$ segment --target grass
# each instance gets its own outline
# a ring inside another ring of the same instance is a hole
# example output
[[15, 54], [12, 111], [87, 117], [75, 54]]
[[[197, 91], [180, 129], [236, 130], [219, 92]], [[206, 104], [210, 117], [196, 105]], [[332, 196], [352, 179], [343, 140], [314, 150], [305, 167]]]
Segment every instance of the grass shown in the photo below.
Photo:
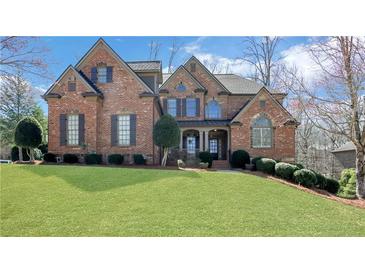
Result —
[[1, 173], [1, 236], [8, 236], [365, 236], [365, 210], [352, 207], [319, 197], [267, 179], [240, 173], [207, 172], [203, 173], [145, 169], [69, 166], [2, 165], [0, 169]]

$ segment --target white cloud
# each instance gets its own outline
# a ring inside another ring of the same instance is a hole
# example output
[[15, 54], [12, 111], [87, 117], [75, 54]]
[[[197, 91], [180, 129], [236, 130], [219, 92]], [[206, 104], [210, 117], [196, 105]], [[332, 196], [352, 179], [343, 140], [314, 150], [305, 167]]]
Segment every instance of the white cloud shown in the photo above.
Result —
[[231, 73], [238, 74], [244, 76], [249, 75], [252, 71], [252, 67], [248, 64], [242, 62], [242, 60], [229, 58], [207, 52], [202, 49], [201, 44], [205, 37], [200, 37], [195, 41], [185, 46], [183, 49], [188, 55], [193, 55], [197, 58], [211, 71], [215, 73]]

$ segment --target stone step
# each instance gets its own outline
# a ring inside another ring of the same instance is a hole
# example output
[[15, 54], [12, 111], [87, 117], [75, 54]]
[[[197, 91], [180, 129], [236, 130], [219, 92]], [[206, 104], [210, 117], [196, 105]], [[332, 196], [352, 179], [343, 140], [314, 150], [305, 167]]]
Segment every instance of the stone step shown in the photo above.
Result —
[[213, 160], [212, 167], [214, 169], [228, 169], [230, 168], [230, 164], [229, 164], [228, 160]]

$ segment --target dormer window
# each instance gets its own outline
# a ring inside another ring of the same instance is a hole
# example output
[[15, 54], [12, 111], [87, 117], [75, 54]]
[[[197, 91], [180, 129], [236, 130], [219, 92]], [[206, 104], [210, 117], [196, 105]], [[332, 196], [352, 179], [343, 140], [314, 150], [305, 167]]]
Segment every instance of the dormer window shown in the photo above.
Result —
[[196, 70], [196, 63], [191, 63], [190, 66], [190, 72], [195, 72]]
[[180, 92], [182, 92], [186, 91], [186, 89], [185, 85], [181, 82], [176, 86], [176, 90]]

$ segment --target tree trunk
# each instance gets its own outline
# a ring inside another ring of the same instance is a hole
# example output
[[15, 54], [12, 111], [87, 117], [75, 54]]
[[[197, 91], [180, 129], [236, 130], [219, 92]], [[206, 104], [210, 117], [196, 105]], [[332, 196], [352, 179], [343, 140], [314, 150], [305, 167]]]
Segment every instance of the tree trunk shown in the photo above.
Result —
[[34, 160], [34, 152], [33, 148], [28, 148], [29, 150], [29, 154], [30, 162], [33, 162]]
[[22, 147], [18, 146], [19, 161], [23, 161], [23, 158]]
[[163, 156], [161, 164], [161, 166], [166, 166], [167, 160], [169, 149], [168, 147], [164, 147], [163, 150]]
[[365, 199], [365, 149], [363, 148], [357, 148], [356, 151], [356, 174], [357, 178], [356, 189], [356, 194], [358, 198]]

